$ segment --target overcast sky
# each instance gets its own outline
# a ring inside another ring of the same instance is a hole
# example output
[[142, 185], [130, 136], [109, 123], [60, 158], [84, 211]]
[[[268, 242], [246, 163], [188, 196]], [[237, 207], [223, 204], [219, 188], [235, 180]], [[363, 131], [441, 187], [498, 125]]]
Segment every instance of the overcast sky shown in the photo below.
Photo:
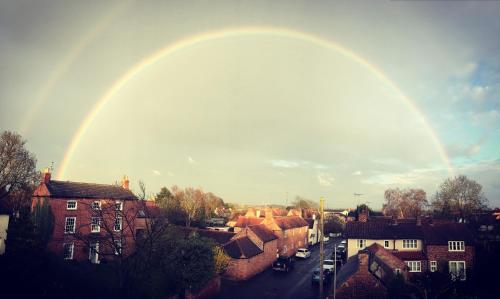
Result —
[[[61, 179], [74, 181], [113, 183], [126, 173], [135, 189], [140, 178], [145, 181], [148, 192], [155, 193], [163, 186], [175, 185], [201, 187], [230, 202], [284, 204], [298, 195], [317, 200], [324, 195], [329, 207], [351, 207], [363, 202], [380, 209], [386, 188], [423, 188], [430, 198], [450, 172], [433, 135], [449, 157], [455, 174], [465, 174], [481, 183], [492, 207], [500, 205], [500, 1], [226, 1], [0, 1], [0, 129], [20, 132], [38, 159], [40, 169], [54, 164], [57, 175], [70, 143], [86, 116], [119, 77], [151, 54], [178, 41], [212, 31], [229, 32], [257, 26], [263, 31], [205, 40], [165, 56], [140, 71], [109, 99], [93, 120], [75, 150]], [[266, 34], [267, 27], [299, 32], [338, 45], [360, 58], [354, 59], [345, 53], [305, 39], [282, 34]], [[361, 61], [365, 61], [383, 73], [412, 103], [405, 101], [399, 92]], [[354, 193], [364, 194], [355, 199]]]

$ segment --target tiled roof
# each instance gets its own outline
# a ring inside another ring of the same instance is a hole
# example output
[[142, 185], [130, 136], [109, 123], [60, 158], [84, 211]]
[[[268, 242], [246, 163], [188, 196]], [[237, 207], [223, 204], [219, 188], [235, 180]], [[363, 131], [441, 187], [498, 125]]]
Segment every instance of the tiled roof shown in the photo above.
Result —
[[337, 275], [336, 281], [337, 287], [338, 288], [345, 282], [354, 274], [358, 271], [359, 266], [358, 255], [354, 255], [348, 259], [346, 264], [343, 265]]
[[236, 222], [235, 227], [241, 227], [239, 228], [246, 227], [252, 225], [257, 225], [262, 223], [263, 219], [263, 218], [239, 216], [237, 221]]
[[473, 245], [474, 241], [474, 237], [471, 231], [467, 228], [465, 224], [459, 223], [445, 223], [441, 224], [437, 224], [426, 226], [424, 228], [424, 232], [425, 240], [427, 245], [448, 245], [448, 241], [465, 241], [465, 245]]
[[134, 200], [138, 199], [129, 189], [125, 189], [120, 186], [114, 185], [98, 184], [51, 180], [45, 184], [52, 198], [81, 198], [104, 199]]
[[405, 263], [399, 258], [395, 255], [392, 254], [392, 252], [387, 250], [377, 243], [374, 243], [368, 247], [367, 248], [368, 251], [378, 259], [376, 260], [378, 260], [386, 265], [391, 269], [398, 269], [396, 268], [402, 269], [405, 267]]
[[384, 221], [371, 221], [367, 222], [348, 222], [346, 225], [346, 230], [345, 234], [347, 238], [381, 239], [400, 239], [404, 238], [413, 239], [423, 239], [422, 227], [414, 224], [404, 223], [393, 225]]
[[279, 238], [270, 230], [263, 224], [259, 224], [261, 225], [254, 225], [247, 227], [251, 230], [265, 243]]
[[293, 228], [304, 227], [304, 226], [308, 227], [308, 223], [302, 218], [298, 216], [287, 216], [283, 217], [278, 217], [274, 218], [275, 221], [278, 226], [283, 230], [285, 230]]
[[250, 258], [259, 254], [263, 252], [260, 248], [251, 241], [248, 237], [244, 236], [236, 239], [234, 239], [224, 245], [224, 249], [227, 254], [231, 257], [235, 259], [246, 258]]
[[427, 260], [427, 258], [423, 252], [421, 251], [393, 251], [392, 254], [397, 257], [404, 261], [411, 261], [413, 260], [418, 261]]

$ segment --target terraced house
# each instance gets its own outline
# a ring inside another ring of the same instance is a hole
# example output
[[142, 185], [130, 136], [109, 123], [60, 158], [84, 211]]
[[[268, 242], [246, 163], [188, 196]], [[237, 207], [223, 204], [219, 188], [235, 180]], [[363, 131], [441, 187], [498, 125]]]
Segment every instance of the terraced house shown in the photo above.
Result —
[[99, 263], [104, 260], [128, 255], [134, 248], [137, 237], [141, 237], [150, 223], [147, 203], [139, 200], [129, 189], [129, 181], [125, 176], [121, 185], [110, 185], [51, 180], [51, 173], [46, 170], [39, 185], [35, 190], [32, 199], [32, 207], [33, 211], [42, 210], [44, 206], [50, 212], [53, 223], [53, 227], [48, 243], [48, 249], [60, 255], [67, 260], [88, 260], [92, 263]]
[[468, 272], [473, 266], [475, 252], [473, 235], [463, 223], [440, 222], [430, 219], [399, 219], [375, 218], [371, 219], [366, 215], [358, 221], [346, 223], [346, 233], [348, 252], [348, 258], [355, 256], [360, 251], [376, 243], [392, 255], [404, 262], [410, 275], [421, 273], [427, 271], [439, 271], [448, 272], [454, 277], [465, 280]]

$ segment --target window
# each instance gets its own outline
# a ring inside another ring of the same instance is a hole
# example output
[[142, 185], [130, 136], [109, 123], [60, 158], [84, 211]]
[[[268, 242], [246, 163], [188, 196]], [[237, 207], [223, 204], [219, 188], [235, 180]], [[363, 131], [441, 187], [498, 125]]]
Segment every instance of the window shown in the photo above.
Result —
[[77, 210], [77, 201], [72, 200], [68, 200], [70, 201], [67, 201], [67, 210]]
[[101, 217], [92, 217], [91, 220], [91, 232], [96, 233], [96, 232], [100, 232]]
[[437, 261], [430, 261], [430, 271], [432, 272], [436, 272], [437, 270]]
[[409, 240], [403, 240], [403, 248], [408, 249], [416, 249], [417, 247], [417, 240], [411, 239]]
[[121, 231], [122, 227], [122, 218], [120, 217], [116, 217], [114, 225], [114, 230], [117, 231]]
[[358, 248], [363, 249], [365, 248], [366, 244], [366, 240], [364, 239], [359, 239], [358, 238], [357, 243]]
[[64, 243], [63, 246], [63, 255], [65, 260], [71, 260], [73, 259], [74, 243]]
[[419, 261], [407, 261], [406, 263], [409, 268], [409, 272], [421, 272], [421, 262]]
[[118, 211], [122, 211], [123, 209], [123, 203], [118, 201], [115, 203], [115, 210]]
[[98, 241], [96, 242], [90, 243], [89, 254], [89, 259], [91, 263], [98, 264], [99, 262], [99, 243]]
[[385, 240], [384, 243], [384, 248], [389, 248], [390, 247], [390, 243], [389, 240]]
[[448, 241], [449, 251], [465, 251], [465, 248], [464, 241]]
[[465, 280], [466, 278], [466, 272], [465, 261], [449, 261], [449, 270], [452, 277], [452, 279], [457, 280], [455, 279]]
[[76, 217], [66, 217], [65, 220], [65, 233], [75, 233], [76, 219]]
[[101, 203], [99, 201], [96, 201], [92, 202], [91, 206], [92, 210], [100, 210], [101, 208]]
[[395, 274], [401, 274], [401, 269], [400, 268], [396, 268], [395, 270]]
[[114, 254], [117, 255], [121, 254], [122, 252], [122, 244], [121, 240], [115, 240], [114, 243]]

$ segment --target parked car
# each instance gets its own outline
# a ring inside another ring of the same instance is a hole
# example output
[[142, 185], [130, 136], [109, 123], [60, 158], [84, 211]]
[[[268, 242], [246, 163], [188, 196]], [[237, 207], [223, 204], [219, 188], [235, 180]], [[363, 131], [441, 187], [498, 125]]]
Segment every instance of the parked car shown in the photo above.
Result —
[[[317, 268], [313, 270], [312, 277], [312, 284], [319, 284], [320, 280], [320, 269], [318, 266]], [[323, 272], [323, 283], [326, 284], [330, 282], [331, 282], [331, 278], [333, 273], [334, 272], [326, 269], [324, 269]]]
[[287, 272], [289, 272], [294, 266], [294, 258], [293, 256], [287, 257], [280, 256], [272, 265], [272, 269], [276, 271]]
[[347, 242], [344, 238], [344, 240], [342, 240], [340, 244], [344, 244], [342, 245], [347, 246]]
[[330, 241], [328, 240], [330, 240], [328, 236], [324, 236], [323, 239], [323, 241], [326, 243]]
[[335, 268], [335, 264], [334, 260], [328, 259], [329, 260], [324, 260], [323, 265], [323, 269], [330, 270], [328, 271], [333, 271]]
[[305, 259], [310, 257], [311, 256], [311, 252], [308, 249], [304, 248], [300, 248], [297, 250], [297, 254], [296, 252], [295, 257], [300, 258], [301, 258]]
[[346, 245], [341, 243], [337, 246], [337, 250], [345, 252], [346, 250]]

